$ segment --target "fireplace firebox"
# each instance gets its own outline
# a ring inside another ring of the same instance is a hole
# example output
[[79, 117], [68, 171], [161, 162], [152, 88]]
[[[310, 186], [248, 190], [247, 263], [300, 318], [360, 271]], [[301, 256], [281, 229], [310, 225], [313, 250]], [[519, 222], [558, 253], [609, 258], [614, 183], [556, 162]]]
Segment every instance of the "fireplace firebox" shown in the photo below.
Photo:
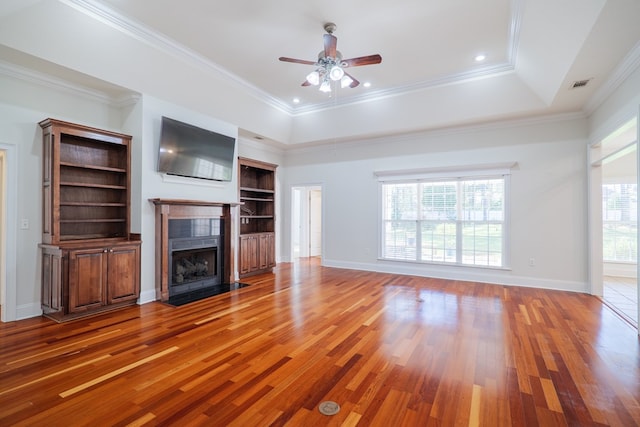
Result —
[[169, 276], [169, 297], [206, 288], [210, 288], [223, 283], [223, 268], [222, 264], [224, 247], [222, 243], [224, 239], [223, 230], [223, 220], [219, 218], [199, 218], [195, 219], [169, 219], [169, 239], [168, 243], [169, 255], [169, 265], [171, 269]]

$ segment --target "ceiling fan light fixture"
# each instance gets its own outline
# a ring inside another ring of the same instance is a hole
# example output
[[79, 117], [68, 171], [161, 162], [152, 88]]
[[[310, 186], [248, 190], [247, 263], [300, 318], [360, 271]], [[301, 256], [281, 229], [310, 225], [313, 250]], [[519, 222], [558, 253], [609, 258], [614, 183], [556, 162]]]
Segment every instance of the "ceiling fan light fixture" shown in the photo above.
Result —
[[319, 91], [326, 93], [331, 92], [331, 85], [329, 80], [327, 79], [325, 79], [322, 83], [319, 89]]
[[341, 80], [341, 88], [345, 88], [349, 86], [353, 83], [353, 79], [351, 79], [348, 75], [344, 75]]
[[313, 71], [307, 75], [306, 79], [310, 84], [315, 86], [319, 84], [320, 82], [320, 76], [318, 71]]
[[334, 65], [330, 70], [329, 75], [331, 79], [331, 80], [336, 81], [340, 80], [344, 75], [344, 71], [340, 66], [336, 65]]

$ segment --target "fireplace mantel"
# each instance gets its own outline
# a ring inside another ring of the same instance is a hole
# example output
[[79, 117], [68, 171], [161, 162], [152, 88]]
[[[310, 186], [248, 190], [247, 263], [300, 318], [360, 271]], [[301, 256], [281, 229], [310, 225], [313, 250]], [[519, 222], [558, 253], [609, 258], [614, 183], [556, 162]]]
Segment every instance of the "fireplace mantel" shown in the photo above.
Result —
[[192, 200], [155, 198], [150, 200], [155, 206], [156, 290], [156, 299], [165, 302], [169, 300], [169, 276], [170, 272], [169, 259], [169, 219], [223, 218], [224, 236], [224, 258], [222, 263], [225, 283], [235, 283], [234, 255], [235, 251], [232, 221], [232, 207], [239, 204], [232, 202], [215, 202]]

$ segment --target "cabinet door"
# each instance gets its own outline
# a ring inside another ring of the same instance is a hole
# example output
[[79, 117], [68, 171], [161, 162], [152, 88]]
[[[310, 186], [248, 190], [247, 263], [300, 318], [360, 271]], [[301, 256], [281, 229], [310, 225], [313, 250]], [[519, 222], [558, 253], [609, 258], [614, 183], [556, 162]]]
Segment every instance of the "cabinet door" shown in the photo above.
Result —
[[139, 281], [140, 247], [137, 245], [110, 248], [108, 254], [108, 267], [107, 298], [108, 304], [112, 304], [124, 301], [128, 301], [137, 299], [139, 295], [140, 279]]
[[57, 248], [42, 248], [42, 309], [46, 313], [62, 312], [64, 307], [62, 293], [62, 251]]
[[276, 265], [275, 256], [275, 234], [273, 233], [266, 234], [267, 238], [266, 249], [266, 260], [267, 268], [271, 268]]
[[107, 277], [107, 249], [98, 249], [74, 250], [69, 251], [69, 313], [76, 313], [98, 308], [104, 304], [105, 289]]
[[240, 236], [239, 255], [240, 253], [239, 262], [239, 274], [245, 274], [249, 272], [250, 263], [249, 252], [249, 246], [248, 242], [249, 236]]
[[264, 233], [259, 236], [259, 248], [258, 252], [259, 256], [259, 269], [265, 269], [269, 267], [269, 264], [272, 257], [272, 252], [270, 248], [271, 239], [269, 233]]
[[245, 235], [240, 237], [240, 274], [244, 274], [249, 273], [258, 269], [258, 244], [256, 236], [252, 235]]

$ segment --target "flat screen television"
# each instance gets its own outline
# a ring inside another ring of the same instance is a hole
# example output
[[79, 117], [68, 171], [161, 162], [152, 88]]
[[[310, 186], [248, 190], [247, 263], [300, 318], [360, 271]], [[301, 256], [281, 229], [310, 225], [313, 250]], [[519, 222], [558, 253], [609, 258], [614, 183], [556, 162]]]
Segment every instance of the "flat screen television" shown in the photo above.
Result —
[[162, 124], [159, 148], [158, 171], [166, 174], [211, 180], [222, 181], [231, 181], [232, 177], [235, 148], [236, 142], [235, 138], [204, 129], [166, 117], [162, 117]]

